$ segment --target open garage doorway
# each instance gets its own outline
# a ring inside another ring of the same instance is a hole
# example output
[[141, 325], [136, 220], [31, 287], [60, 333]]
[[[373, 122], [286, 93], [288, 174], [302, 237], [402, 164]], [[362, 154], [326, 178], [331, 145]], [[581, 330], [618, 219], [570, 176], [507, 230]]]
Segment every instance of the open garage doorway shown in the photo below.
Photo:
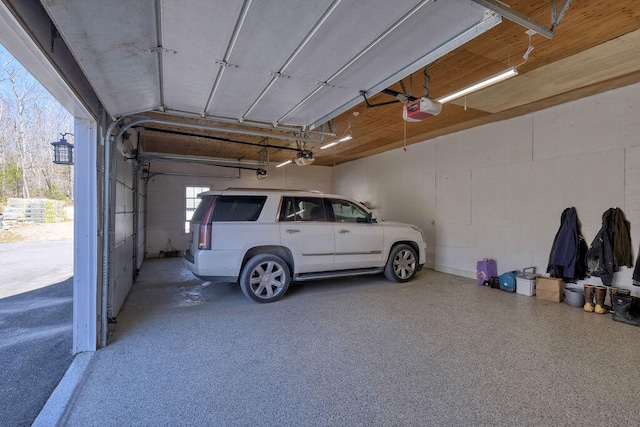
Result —
[[0, 396], [0, 425], [28, 425], [32, 423], [72, 362], [73, 322], [74, 215], [73, 167], [72, 157], [54, 160], [52, 142], [65, 141], [68, 148], [73, 146], [74, 118], [4, 47], [0, 45], [0, 364], [4, 367], [0, 379], [3, 392]]

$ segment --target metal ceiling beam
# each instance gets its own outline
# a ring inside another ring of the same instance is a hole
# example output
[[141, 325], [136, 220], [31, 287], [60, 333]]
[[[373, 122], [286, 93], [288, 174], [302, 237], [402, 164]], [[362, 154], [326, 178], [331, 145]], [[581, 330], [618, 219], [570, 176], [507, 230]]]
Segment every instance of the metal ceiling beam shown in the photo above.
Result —
[[[497, 13], [510, 20], [536, 32], [550, 39], [552, 39], [554, 35], [553, 29], [539, 23], [525, 15], [511, 8], [498, 0], [472, 0], [472, 1]], [[569, 1], [565, 1], [565, 11], [568, 6]]]
[[192, 137], [231, 143], [243, 145], [252, 146], [263, 148], [270, 148], [284, 150], [295, 151], [299, 151], [299, 148], [285, 147], [279, 146], [263, 143], [255, 143], [235, 140], [227, 138], [222, 138], [210, 136], [202, 135], [196, 135], [185, 132], [175, 131], [171, 130], [148, 128], [142, 127], [144, 131], [155, 132], [163, 134], [168, 134], [182, 136], [188, 136]]
[[159, 80], [159, 91], [160, 109], [163, 110], [165, 105], [164, 100], [164, 73], [163, 56], [164, 52], [162, 34], [162, 15], [161, 0], [155, 0], [154, 7], [155, 11], [156, 29], [157, 47], [155, 50], [157, 53], [157, 57]]
[[[300, 132], [306, 134], [311, 134], [330, 137], [334, 137], [336, 136], [335, 132], [330, 132], [314, 130], [309, 130], [302, 127], [296, 127], [279, 125], [276, 129], [271, 123], [260, 122], [249, 120], [244, 120], [241, 124], [245, 126], [267, 129], [277, 130], [285, 132]], [[236, 125], [240, 124], [238, 120], [227, 117], [223, 117], [212, 115], [205, 115], [203, 118], [202, 115], [180, 110], [172, 109], [165, 109], [165, 111], [154, 111], [154, 113], [163, 114], [174, 116], [189, 118], [210, 120], [222, 123], [234, 124]]]
[[256, 162], [248, 162], [239, 160], [211, 159], [198, 158], [190, 156], [166, 155], [162, 154], [149, 154], [140, 156], [140, 163], [149, 162], [177, 162], [199, 164], [210, 166], [232, 168], [236, 169], [255, 170], [261, 169], [260, 165]]
[[216, 126], [200, 125], [175, 121], [162, 119], [158, 119], [140, 116], [130, 116], [131, 122], [124, 124], [120, 130], [118, 137], [119, 138], [123, 135], [125, 131], [133, 127], [147, 123], [163, 124], [166, 125], [184, 127], [193, 129], [214, 131], [226, 133], [232, 133], [288, 140], [300, 142], [322, 142], [316, 138], [300, 137], [293, 135], [284, 135], [258, 131], [254, 131], [245, 129], [231, 128]]
[[560, 23], [569, 7], [572, 0], [565, 0], [564, 4], [559, 12], [556, 11], [556, 0], [552, 0], [552, 27], [554, 30], [556, 26]]
[[185, 155], [170, 154], [155, 152], [149, 152], [139, 156], [147, 161], [147, 159], [154, 160], [163, 159], [175, 161], [196, 162], [204, 164], [209, 164], [213, 163], [220, 164], [227, 164], [245, 166], [258, 166], [257, 161], [240, 160], [221, 158], [217, 158], [197, 156]]

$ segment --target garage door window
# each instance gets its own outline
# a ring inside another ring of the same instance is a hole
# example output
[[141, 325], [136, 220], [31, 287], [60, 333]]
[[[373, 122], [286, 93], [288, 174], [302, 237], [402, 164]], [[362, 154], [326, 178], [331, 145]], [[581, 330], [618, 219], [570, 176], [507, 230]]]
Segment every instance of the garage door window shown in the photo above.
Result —
[[197, 196], [199, 194], [210, 190], [210, 187], [206, 186], [186, 186], [185, 221], [185, 233], [190, 233], [190, 221], [197, 207], [200, 200]]

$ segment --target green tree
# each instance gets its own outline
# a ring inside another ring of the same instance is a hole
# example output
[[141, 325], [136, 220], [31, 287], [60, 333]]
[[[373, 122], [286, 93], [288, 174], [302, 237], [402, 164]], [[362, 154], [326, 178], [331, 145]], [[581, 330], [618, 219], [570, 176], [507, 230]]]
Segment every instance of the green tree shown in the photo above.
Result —
[[9, 197], [19, 197], [22, 193], [22, 169], [16, 164], [8, 163], [0, 166], [0, 195], [5, 199]]

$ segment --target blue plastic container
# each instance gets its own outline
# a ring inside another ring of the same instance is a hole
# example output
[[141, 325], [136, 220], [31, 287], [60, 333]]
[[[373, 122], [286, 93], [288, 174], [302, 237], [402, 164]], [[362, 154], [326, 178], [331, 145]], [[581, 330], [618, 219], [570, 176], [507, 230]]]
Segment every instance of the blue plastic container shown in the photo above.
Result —
[[504, 291], [512, 293], [516, 291], [516, 277], [521, 271], [512, 271], [508, 272], [502, 274], [499, 279], [500, 289]]

